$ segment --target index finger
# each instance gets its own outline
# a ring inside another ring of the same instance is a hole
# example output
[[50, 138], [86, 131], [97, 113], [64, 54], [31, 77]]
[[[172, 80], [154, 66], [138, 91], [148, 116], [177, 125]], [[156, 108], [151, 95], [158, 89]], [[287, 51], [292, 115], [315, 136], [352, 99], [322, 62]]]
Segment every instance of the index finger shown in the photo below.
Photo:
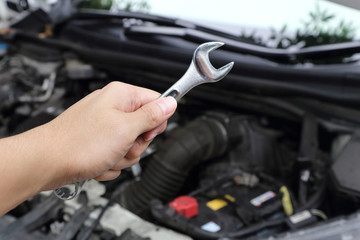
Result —
[[119, 100], [117, 101], [113, 101], [115, 105], [113, 106], [117, 109], [124, 112], [133, 112], [135, 111], [144, 105], [156, 99], [160, 96], [160, 93], [152, 90], [136, 86], [120, 82], [111, 82], [103, 88], [103, 91], [106, 91], [109, 98], [114, 98]]

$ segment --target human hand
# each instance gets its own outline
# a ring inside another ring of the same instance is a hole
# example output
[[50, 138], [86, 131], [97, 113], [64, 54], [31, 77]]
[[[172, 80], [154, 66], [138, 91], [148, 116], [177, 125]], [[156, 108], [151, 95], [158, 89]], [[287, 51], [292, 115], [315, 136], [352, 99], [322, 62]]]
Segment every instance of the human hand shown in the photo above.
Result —
[[151, 142], [154, 137], [164, 131], [166, 127], [166, 121], [174, 112], [176, 108], [176, 101], [173, 97], [159, 98], [159, 93], [146, 89], [114, 81], [103, 88], [92, 93], [72, 106], [55, 119], [42, 127], [43, 134], [46, 148], [45, 160], [58, 170], [56, 176], [44, 186], [43, 190], [56, 188], [70, 183], [92, 178], [99, 180], [110, 180], [119, 176], [121, 169], [126, 168], [138, 162], [141, 154]]
[[3, 179], [0, 183], [0, 216], [20, 203], [41, 191], [53, 189], [71, 183], [93, 178], [100, 180], [110, 180], [119, 176], [121, 169], [128, 167], [138, 162], [140, 155], [150, 143], [155, 136], [165, 130], [167, 120], [174, 112], [176, 108], [176, 101], [173, 97], [159, 98], [159, 94], [153, 91], [114, 81], [103, 88], [92, 93], [75, 104], [49, 123], [11, 137], [0, 139], [0, 168]]

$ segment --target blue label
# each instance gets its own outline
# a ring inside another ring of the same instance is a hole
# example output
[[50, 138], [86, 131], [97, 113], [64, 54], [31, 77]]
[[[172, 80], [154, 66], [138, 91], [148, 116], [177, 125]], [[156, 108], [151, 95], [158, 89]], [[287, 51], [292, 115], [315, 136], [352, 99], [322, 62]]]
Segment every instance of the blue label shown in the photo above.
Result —
[[0, 41], [0, 50], [6, 50], [8, 47], [8, 45], [4, 43], [1, 43]]

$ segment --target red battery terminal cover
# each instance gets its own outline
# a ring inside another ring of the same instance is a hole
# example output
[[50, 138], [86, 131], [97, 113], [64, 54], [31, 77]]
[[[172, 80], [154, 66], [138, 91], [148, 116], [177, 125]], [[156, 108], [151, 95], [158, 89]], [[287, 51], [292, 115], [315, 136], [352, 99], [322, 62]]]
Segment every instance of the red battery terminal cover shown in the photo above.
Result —
[[175, 210], [177, 214], [179, 214], [185, 216], [186, 218], [190, 218], [197, 215], [198, 213], [198, 203], [196, 199], [192, 197], [188, 196], [179, 196], [171, 202], [170, 201], [169, 206]]

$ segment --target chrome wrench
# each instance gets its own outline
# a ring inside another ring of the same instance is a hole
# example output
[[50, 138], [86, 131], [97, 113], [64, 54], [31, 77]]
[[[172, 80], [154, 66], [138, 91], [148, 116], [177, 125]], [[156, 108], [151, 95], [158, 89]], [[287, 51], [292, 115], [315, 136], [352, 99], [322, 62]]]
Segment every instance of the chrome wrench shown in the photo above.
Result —
[[[224, 43], [220, 42], [208, 42], [203, 44], [202, 44], [195, 50], [190, 66], [182, 77], [166, 91], [159, 97], [163, 97], [172, 96], [178, 101], [188, 92], [193, 88], [201, 84], [206, 83], [210, 83], [219, 81], [225, 77], [231, 70], [235, 62], [231, 62], [218, 69], [214, 68], [210, 62], [209, 57], [209, 53], [214, 50], [224, 45]], [[55, 195], [61, 199], [65, 200], [69, 200], [74, 198], [78, 196], [81, 191], [82, 187], [86, 181], [79, 182], [73, 183], [74, 189], [73, 191], [70, 191], [64, 187], [59, 188], [54, 190]]]
[[235, 62], [231, 62], [218, 69], [214, 68], [210, 62], [209, 57], [209, 53], [214, 50], [224, 45], [224, 43], [220, 42], [209, 42], [201, 45], [195, 50], [191, 63], [188, 69], [182, 77], [164, 93], [159, 97], [165, 97], [170, 96], [174, 97], [177, 101], [193, 88], [201, 84], [206, 83], [216, 82], [224, 78], [231, 70]]

